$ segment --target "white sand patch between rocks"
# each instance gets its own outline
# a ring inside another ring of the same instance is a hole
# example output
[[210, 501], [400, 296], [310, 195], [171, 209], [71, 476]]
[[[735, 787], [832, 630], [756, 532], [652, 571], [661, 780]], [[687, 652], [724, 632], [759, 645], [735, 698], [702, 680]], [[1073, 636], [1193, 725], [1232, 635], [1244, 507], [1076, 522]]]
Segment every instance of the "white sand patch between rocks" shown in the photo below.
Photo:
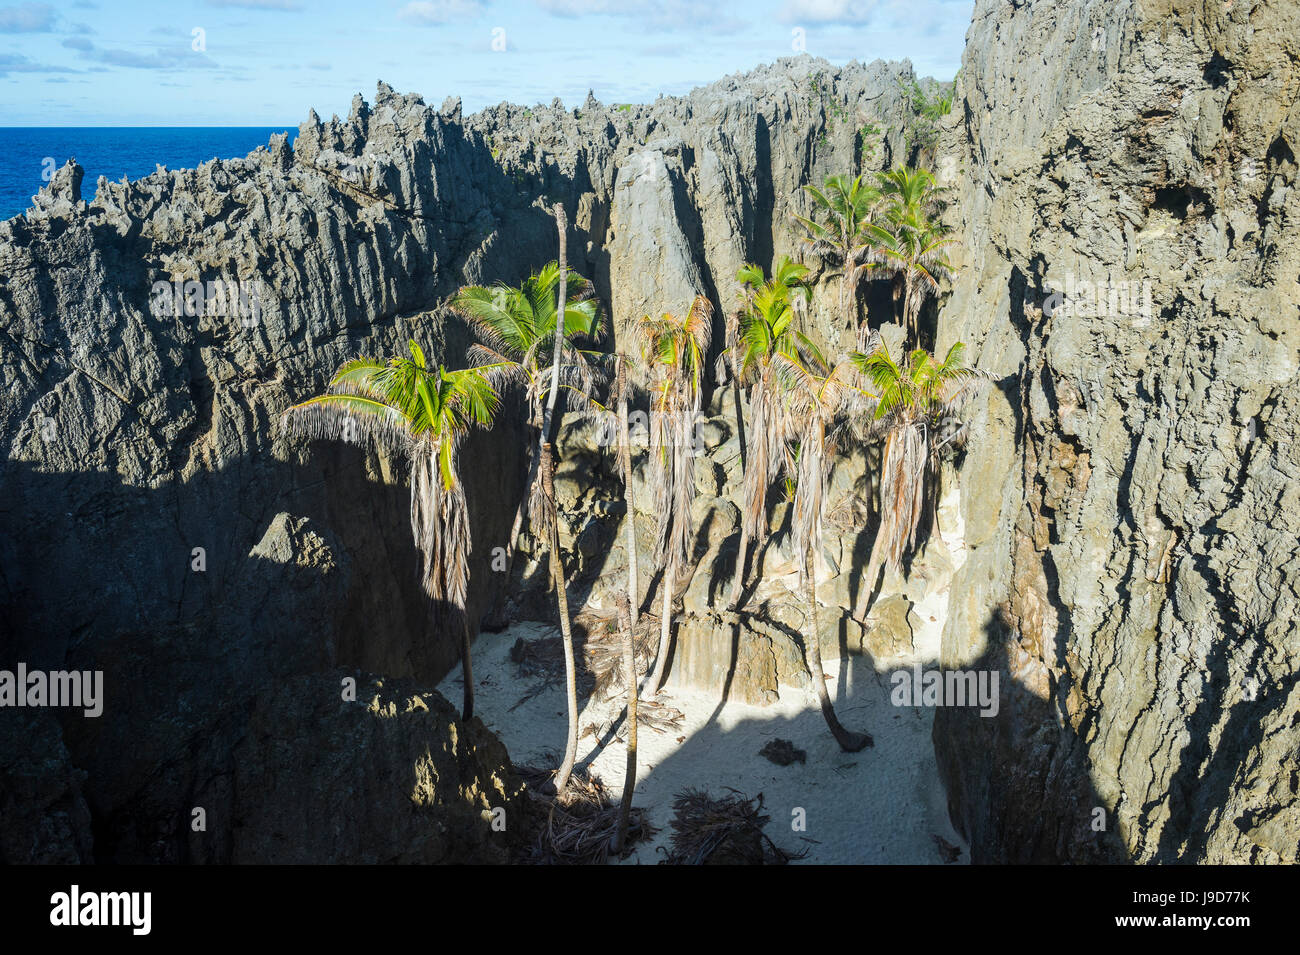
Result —
[[[624, 863], [656, 864], [667, 852], [674, 794], [688, 787], [704, 787], [714, 796], [728, 795], [727, 786], [751, 797], [761, 793], [770, 819], [764, 832], [790, 854], [808, 850], [803, 863], [886, 864], [943, 863], [936, 836], [961, 849], [960, 864], [969, 861], [968, 849], [949, 823], [932, 742], [933, 708], [892, 706], [888, 672], [915, 664], [935, 668], [947, 604], [947, 591], [922, 600], [913, 610], [922, 621], [912, 654], [872, 664], [863, 656], [824, 659], [829, 688], [839, 719], [849, 730], [870, 732], [876, 745], [853, 755], [840, 751], [826, 727], [812, 690], [781, 686], [779, 702], [766, 707], [718, 701], [702, 691], [668, 688], [658, 699], [684, 712], [682, 728], [661, 734], [641, 725], [638, 736], [638, 775], [634, 805], [646, 808], [659, 831], [651, 842], [641, 842]], [[564, 747], [566, 722], [563, 687], [551, 687], [512, 710], [535, 681], [518, 675], [509, 651], [517, 638], [528, 640], [557, 635], [556, 627], [525, 622], [498, 634], [484, 634], [475, 641], [476, 713], [506, 744], [515, 765], [556, 766]], [[615, 800], [621, 796], [626, 756], [625, 745], [612, 737], [602, 748], [595, 733], [579, 739], [578, 762], [600, 778]], [[758, 754], [767, 742], [779, 736], [807, 753], [806, 761], [781, 768]], [[618, 719], [622, 699], [601, 703], [592, 699], [581, 710], [578, 731]], [[944, 506], [942, 527], [956, 566], [965, 559], [957, 508]], [[439, 687], [450, 700], [461, 698], [459, 667]], [[792, 831], [796, 808], [805, 811], [807, 831]]]

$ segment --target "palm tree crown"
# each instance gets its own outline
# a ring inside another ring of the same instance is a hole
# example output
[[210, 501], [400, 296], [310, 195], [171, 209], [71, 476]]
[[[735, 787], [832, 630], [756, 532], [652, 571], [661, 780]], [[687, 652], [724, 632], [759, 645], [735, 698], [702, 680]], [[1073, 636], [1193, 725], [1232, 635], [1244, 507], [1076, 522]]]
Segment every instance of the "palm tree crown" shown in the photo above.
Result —
[[431, 368], [415, 340], [409, 342], [409, 354], [384, 361], [362, 358], [346, 362], [331, 379], [328, 392], [286, 409], [283, 419], [291, 432], [313, 438], [340, 436], [355, 443], [366, 436], [407, 455], [412, 463], [411, 521], [415, 540], [424, 558], [422, 583], [428, 596], [462, 606], [466, 595], [470, 538], [463, 491], [455, 461], [460, 442], [473, 426], [491, 426], [500, 399], [491, 381], [494, 365], [449, 371], [444, 367]]
[[896, 570], [906, 552], [914, 546], [928, 495], [934, 492], [933, 472], [938, 451], [952, 436], [941, 438], [941, 430], [986, 376], [963, 365], [964, 345], [956, 342], [940, 363], [922, 349], [913, 350], [900, 365], [883, 346], [870, 355], [854, 354], [853, 359], [871, 381], [879, 395], [874, 418], [877, 426], [888, 428], [882, 463], [881, 490], [882, 517], [853, 616], [861, 621], [865, 616], [867, 600], [882, 562], [889, 569]]
[[904, 324], [910, 339], [915, 342], [919, 336], [919, 313], [926, 297], [937, 292], [941, 280], [952, 272], [953, 266], [945, 257], [944, 250], [956, 241], [949, 236], [950, 231], [937, 217], [945, 189], [936, 185], [933, 175], [926, 169], [899, 168], [879, 174], [884, 205], [879, 220], [865, 226], [865, 232], [873, 248], [872, 258], [884, 268], [894, 273], [902, 283], [903, 311]]
[[804, 229], [806, 245], [815, 253], [839, 265], [840, 283], [839, 304], [846, 328], [857, 328], [859, 348], [865, 340], [865, 326], [857, 327], [857, 289], [863, 274], [877, 264], [871, 254], [871, 236], [866, 227], [872, 222], [882, 197], [881, 190], [863, 181], [862, 175], [850, 180], [843, 176], [833, 176], [826, 179], [822, 189], [809, 185], [804, 188], [827, 219], [824, 224], [812, 218], [795, 215], [794, 220]]
[[[499, 364], [513, 370], [513, 378], [526, 385], [530, 411], [537, 426], [550, 385], [549, 376], [541, 372], [550, 367], [555, 339], [560, 264], [552, 261], [515, 287], [501, 283], [491, 286], [469, 286], [461, 289], [452, 302], [453, 309], [465, 318], [480, 342], [470, 348], [470, 357], [477, 364]], [[596, 340], [601, 332], [601, 315], [591, 282], [569, 270], [566, 275], [566, 299], [563, 333], [566, 338]], [[599, 376], [594, 351], [565, 348], [560, 383], [578, 407], [584, 407]]]

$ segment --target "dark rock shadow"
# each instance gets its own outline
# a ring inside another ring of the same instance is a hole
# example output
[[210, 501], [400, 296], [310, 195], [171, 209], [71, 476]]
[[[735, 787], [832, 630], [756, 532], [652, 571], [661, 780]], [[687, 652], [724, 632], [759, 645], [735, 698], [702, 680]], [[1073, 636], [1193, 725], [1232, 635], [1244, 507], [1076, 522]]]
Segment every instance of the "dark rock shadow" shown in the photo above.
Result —
[[985, 624], [986, 652], [962, 669], [995, 671], [1000, 674], [1000, 700], [998, 716], [988, 719], [969, 709], [939, 708], [932, 735], [954, 827], [970, 843], [973, 863], [1012, 864], [1114, 864], [1129, 861], [1113, 817], [1093, 787], [1085, 747], [1068, 725], [1061, 727], [1054, 704], [1013, 678], [1009, 655], [1016, 639], [1014, 624], [1000, 610]]

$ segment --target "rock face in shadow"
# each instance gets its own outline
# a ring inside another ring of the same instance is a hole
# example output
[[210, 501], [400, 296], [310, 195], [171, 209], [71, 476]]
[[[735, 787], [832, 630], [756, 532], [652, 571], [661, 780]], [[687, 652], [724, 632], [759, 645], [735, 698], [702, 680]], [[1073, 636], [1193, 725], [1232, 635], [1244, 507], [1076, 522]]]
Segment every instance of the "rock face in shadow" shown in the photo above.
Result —
[[[418, 584], [403, 462], [337, 442], [290, 441], [277, 425], [284, 408], [322, 390], [332, 372], [349, 357], [394, 355], [415, 337], [432, 358], [460, 365], [469, 339], [444, 303], [464, 283], [516, 282], [556, 255], [551, 204], [563, 201], [573, 224], [571, 264], [593, 278], [619, 329], [636, 312], [684, 309], [695, 292], [710, 294], [719, 310], [735, 305], [735, 267], [795, 249], [787, 214], [805, 200], [797, 185], [861, 164], [862, 126], [889, 128], [870, 144], [873, 169], [900, 155], [909, 112], [897, 87], [911, 67], [877, 63], [838, 68], [805, 56], [644, 107], [501, 107], [464, 119], [455, 99], [436, 109], [380, 83], [373, 105], [356, 96], [347, 119], [309, 117], [291, 147], [282, 136], [246, 157], [119, 183], [100, 181], [93, 202], [84, 200], [81, 168], [65, 165], [23, 215], [0, 225], [0, 537], [0, 667], [104, 670], [106, 710], [98, 720], [56, 713], [37, 727], [50, 768], [35, 781], [21, 748], [4, 750], [0, 802], [44, 827], [49, 839], [4, 847], [5, 859], [161, 860], [229, 857], [188, 848], [189, 811], [215, 782], [201, 751], [235, 752], [267, 687], [343, 668], [433, 683], [455, 663], [458, 643], [434, 628]], [[507, 577], [491, 570], [492, 548], [503, 545], [524, 478], [519, 408], [510, 402], [497, 427], [463, 447], [474, 541], [470, 613], [476, 620], [494, 606]], [[288, 714], [277, 727], [301, 752], [325, 743]], [[650, 242], [673, 268], [662, 284], [642, 259]], [[300, 852], [325, 859], [324, 846], [307, 845]]]
[[[466, 725], [442, 696], [407, 681], [360, 681], [355, 702], [341, 702], [341, 674], [286, 681], [257, 703], [249, 717], [247, 734], [232, 753], [230, 782], [214, 786], [213, 797], [231, 794], [234, 828], [226, 858], [213, 853], [203, 833], [189, 835], [195, 858], [239, 863], [308, 864], [357, 863], [504, 863], [520, 844], [525, 812], [522, 785], [512, 769], [504, 745], [475, 719]], [[312, 726], [312, 747], [300, 747], [284, 730]]]
[[1208, 4], [1183, 0], [1014, 4], [979, 0], [961, 73], [963, 120], [944, 145], [968, 172], [958, 199], [965, 267], [940, 318], [940, 344], [960, 339], [1000, 384], [978, 407], [961, 483], [969, 559], [956, 579], [944, 644], [945, 666], [1006, 666], [1012, 693], [995, 720], [941, 709], [933, 732], [956, 823], [978, 861], [1296, 862], [1300, 839], [1300, 702], [1296, 588], [1300, 508], [1297, 406], [1300, 401], [1300, 199], [1297, 177], [1300, 10], [1288, 3]]

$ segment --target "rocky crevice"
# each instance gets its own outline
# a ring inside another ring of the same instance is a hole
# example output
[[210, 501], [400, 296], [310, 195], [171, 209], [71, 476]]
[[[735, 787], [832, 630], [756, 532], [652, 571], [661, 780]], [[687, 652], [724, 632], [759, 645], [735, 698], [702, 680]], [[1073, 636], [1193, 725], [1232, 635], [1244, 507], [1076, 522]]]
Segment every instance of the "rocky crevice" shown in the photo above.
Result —
[[[976, 546], [959, 576], [944, 646], [946, 664], [1009, 665], [1014, 682], [1004, 715], [990, 722], [943, 710], [934, 734], [954, 813], [977, 861], [1294, 862], [1300, 840], [1300, 807], [1287, 781], [1296, 777], [1295, 520], [1296, 451], [1285, 407], [1297, 384], [1300, 291], [1293, 145], [1300, 134], [1295, 9], [1287, 4], [1226, 5], [1141, 0], [1122, 4], [977, 4], [963, 69], [965, 128], [952, 134], [972, 170], [958, 205], [969, 259], [941, 316], [941, 338], [970, 341], [980, 365], [1008, 383], [982, 402], [962, 483], [968, 532]], [[1086, 283], [1150, 292], [1151, 309], [1090, 305]]]
[[[277, 426], [286, 405], [320, 391], [335, 367], [356, 354], [392, 355], [414, 335], [431, 355], [458, 364], [470, 339], [444, 305], [460, 285], [518, 280], [555, 256], [551, 202], [569, 207], [575, 261], [612, 305], [615, 342], [630, 314], [683, 308], [701, 291], [734, 308], [731, 276], [743, 261], [795, 249], [787, 218], [801, 182], [858, 164], [856, 128], [827, 114], [871, 91], [871, 118], [902, 132], [908, 116], [897, 85], [909, 68], [878, 63], [841, 69], [804, 57], [731, 78], [687, 96], [638, 107], [500, 107], [464, 118], [455, 99], [436, 109], [380, 83], [373, 105], [356, 96], [347, 119], [308, 117], [292, 147], [280, 136], [249, 156], [97, 187], [94, 201], [83, 200], [80, 167], [64, 166], [26, 214], [0, 225], [0, 440], [7, 451], [0, 477], [1, 664], [104, 669], [109, 699], [106, 718], [43, 727], [66, 741], [51, 799], [17, 801], [39, 829], [52, 800], [69, 806], [48, 846], [5, 846], [5, 859], [227, 860], [237, 849], [189, 850], [186, 826], [194, 794], [231, 776], [228, 758], [255, 718], [254, 702], [283, 681], [353, 670], [435, 682], [456, 660], [456, 642], [433, 630], [417, 580], [403, 467], [380, 455], [331, 442], [290, 443]], [[486, 614], [509, 581], [491, 570], [492, 548], [503, 543], [521, 486], [522, 415], [513, 407], [490, 434], [475, 435], [464, 447], [473, 531], [471, 614]], [[261, 306], [256, 318], [205, 299], [197, 314], [159, 303], [155, 283], [246, 283]], [[5, 749], [4, 792], [26, 792], [25, 749]], [[319, 700], [297, 700], [282, 713], [281, 731], [299, 733]], [[229, 826], [234, 797], [222, 789], [212, 826]], [[660, 274], [646, 265], [651, 252], [678, 265]]]
[[[486, 739], [446, 760], [420, 749], [461, 737], [438, 699], [403, 683], [397, 711], [428, 713], [375, 730], [375, 713], [336, 702], [343, 676], [368, 672], [432, 683], [453, 665], [456, 645], [432, 629], [417, 585], [402, 467], [382, 456], [329, 442], [290, 444], [275, 422], [350, 356], [394, 353], [414, 334], [430, 354], [458, 363], [469, 338], [444, 305], [459, 285], [517, 280], [555, 255], [551, 202], [569, 208], [573, 259], [611, 309], [614, 345], [639, 313], [681, 309], [705, 293], [722, 316], [737, 306], [736, 268], [799, 252], [789, 213], [805, 210], [802, 184], [906, 161], [909, 113], [898, 87], [909, 68], [877, 63], [839, 68], [799, 57], [649, 105], [501, 106], [464, 118], [455, 99], [436, 109], [381, 84], [372, 105], [357, 97], [347, 119], [309, 117], [292, 148], [281, 137], [247, 157], [100, 187], [87, 204], [76, 165], [62, 169], [25, 215], [0, 226], [0, 521], [0, 664], [105, 669], [111, 718], [6, 722], [0, 806], [36, 839], [0, 845], [5, 861], [254, 859], [254, 842], [192, 842], [185, 824], [196, 800], [263, 833], [291, 824], [254, 800], [257, 787], [301, 786], [303, 804], [351, 816], [369, 809], [311, 788], [313, 748], [356, 760], [355, 770], [428, 797], [393, 846], [372, 818], [375, 860], [500, 859], [491, 839], [449, 844], [436, 827], [516, 798], [507, 757]], [[1300, 377], [1297, 9], [1284, 1], [1227, 5], [1189, 0], [977, 0], [957, 101], [934, 158], [951, 186], [961, 268], [936, 320], [940, 348], [958, 339], [996, 383], [975, 406], [960, 481], [967, 556], [951, 585], [943, 664], [1000, 670], [1004, 696], [996, 719], [939, 709], [934, 738], [954, 820], [977, 861], [1296, 862], [1300, 833], [1296, 645]], [[717, 641], [739, 648], [730, 687], [754, 703], [805, 677], [786, 580], [795, 565], [775, 534], [749, 618], [723, 618], [711, 606], [734, 561], [738, 449], [733, 401], [719, 392], [709, 407], [709, 467], [700, 469], [698, 566], [682, 602], [680, 679], [717, 682]], [[490, 569], [520, 491], [521, 417], [517, 409], [465, 446], [474, 534], [472, 613], [482, 615], [512, 585], [520, 614], [546, 616], [538, 566], [526, 559], [515, 582]], [[579, 595], [599, 605], [624, 560], [611, 464], [576, 423], [562, 435], [565, 538]], [[256, 281], [261, 319], [151, 310], [154, 282]], [[820, 603], [846, 609], [856, 591], [864, 513], [830, 537]], [[894, 581], [858, 647], [888, 657], [912, 619]], [[805, 321], [831, 347], [846, 342], [833, 288], [823, 287]], [[851, 498], [870, 465], [854, 457], [837, 463], [831, 495]], [[917, 578], [941, 587], [953, 569], [941, 547], [920, 555]], [[300, 859], [360, 858], [359, 844], [337, 850], [298, 831]], [[1082, 282], [1121, 293], [1092, 308]], [[863, 151], [864, 126], [887, 128], [875, 150]]]

